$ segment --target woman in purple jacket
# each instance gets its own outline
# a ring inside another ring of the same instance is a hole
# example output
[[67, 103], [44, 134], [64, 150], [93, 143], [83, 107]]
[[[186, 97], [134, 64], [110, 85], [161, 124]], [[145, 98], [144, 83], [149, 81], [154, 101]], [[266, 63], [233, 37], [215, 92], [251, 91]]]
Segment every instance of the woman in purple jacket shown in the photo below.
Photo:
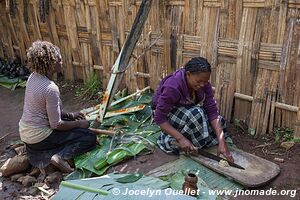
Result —
[[200, 148], [212, 146], [218, 144], [218, 154], [222, 154], [227, 159], [233, 162], [232, 156], [225, 142], [225, 139], [228, 135], [225, 124], [225, 120], [219, 115], [211, 84], [209, 82], [211, 71], [211, 67], [208, 61], [201, 57], [195, 57], [186, 63], [186, 65], [172, 74], [164, 78], [157, 89], [153, 98], [153, 109], [155, 110], [154, 119], [159, 126], [163, 130], [158, 140], [158, 144], [161, 149], [167, 153], [178, 153], [178, 147], [171, 141], [177, 141], [180, 149], [188, 153], [196, 153], [196, 147]]

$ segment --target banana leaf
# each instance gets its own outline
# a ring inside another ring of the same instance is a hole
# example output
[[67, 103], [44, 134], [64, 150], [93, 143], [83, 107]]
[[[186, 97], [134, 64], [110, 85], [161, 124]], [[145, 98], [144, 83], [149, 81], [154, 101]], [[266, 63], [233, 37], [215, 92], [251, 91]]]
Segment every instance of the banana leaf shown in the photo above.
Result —
[[152, 94], [150, 93], [145, 93], [141, 95], [135, 100], [134, 98], [130, 99], [128, 99], [115, 105], [110, 107], [108, 110], [109, 111], [117, 110], [131, 107], [136, 106], [143, 104], [147, 105], [151, 103], [152, 99]]
[[115, 105], [110, 107], [108, 110], [108, 111], [112, 111], [116, 110], [123, 109], [135, 106], [141, 105], [141, 103], [137, 101], [131, 99], [127, 99], [129, 100], [126, 100]]
[[[127, 199], [135, 200], [146, 199], [154, 199], [179, 200], [183, 200], [196, 199], [191, 197], [183, 195], [166, 195], [163, 190], [169, 188], [170, 184], [169, 182], [160, 180], [159, 178], [144, 176], [134, 182], [130, 182], [125, 184], [117, 182], [117, 180], [125, 177], [131, 174], [109, 174], [100, 177], [87, 179], [65, 181], [78, 185], [80, 185], [96, 189], [99, 189], [109, 191], [109, 194], [105, 196], [103, 195], [98, 195], [93, 192], [86, 191], [80, 190], [73, 188], [67, 187], [62, 184], [60, 185], [59, 190], [52, 199], [54, 200], [75, 199], [90, 199], [99, 200], [106, 199], [104, 200]], [[138, 191], [157, 190], [162, 191], [159, 195], [150, 197], [144, 194], [131, 195], [125, 194], [125, 190], [140, 190]], [[115, 190], [119, 190], [120, 194], [113, 194], [113, 191], [117, 191]]]
[[152, 101], [152, 95], [154, 94], [150, 93], [144, 93], [144, 94], [140, 96], [137, 100], [139, 103], [146, 104], [150, 104]]
[[79, 169], [77, 169], [73, 172], [64, 177], [64, 180], [72, 180], [81, 179], [88, 178], [92, 176], [93, 172], [90, 171], [83, 168]]
[[120, 183], [132, 183], [137, 181], [144, 176], [143, 175], [142, 173], [136, 173], [134, 174], [130, 174], [120, 178], [117, 178], [116, 181]]
[[135, 118], [138, 122], [142, 122], [143, 123], [148, 119], [151, 117], [152, 117], [153, 113], [151, 108], [150, 106], [146, 106], [143, 110], [136, 112], [134, 116], [135, 116]]
[[2, 86], [11, 90], [15, 90], [15, 88], [19, 86], [21, 87], [25, 87], [26, 85], [26, 81], [19, 78], [15, 78], [9, 79], [9, 78], [5, 76], [1, 76], [3, 77], [0, 77], [0, 86]]
[[109, 164], [115, 164], [119, 162], [125, 158], [126, 157], [131, 155], [131, 153], [125, 150], [120, 149], [116, 149], [118, 150], [115, 150], [109, 154], [107, 160], [105, 161]]
[[108, 152], [110, 144], [110, 138], [106, 137], [101, 137], [101, 146], [98, 146], [93, 150], [84, 154], [77, 156], [74, 158], [76, 169], [84, 169], [92, 172], [96, 174], [102, 174], [102, 172], [100, 173], [96, 168], [95, 170], [94, 165], [102, 159], [106, 157], [106, 153]]
[[[159, 134], [152, 136], [154, 134], [160, 129], [153, 125], [148, 127], [145, 131], [137, 132], [136, 135], [130, 136], [128, 138], [129, 142], [118, 146], [114, 143], [112, 144], [113, 151], [109, 152], [109, 148], [111, 141], [110, 137], [101, 138], [102, 142], [102, 146], [97, 146], [97, 148], [92, 151], [76, 157], [75, 160], [75, 164], [77, 169], [88, 170], [98, 175], [103, 175], [109, 167], [118, 163], [129, 157], [135, 156], [145, 149], [149, 148], [147, 145], [147, 143], [155, 144]], [[138, 142], [132, 139], [135, 138], [138, 136], [142, 138], [137, 138]], [[141, 141], [145, 141], [142, 144]], [[148, 142], [148, 137], [150, 138]]]
[[[113, 137], [112, 142], [109, 136], [106, 142], [101, 142], [106, 144], [101, 146], [91, 152], [75, 158], [76, 169], [88, 170], [97, 175], [103, 175], [108, 168], [130, 157], [136, 156], [145, 149], [153, 149], [160, 132], [160, 128], [153, 123], [152, 115], [153, 115], [151, 107], [149, 105], [152, 99], [151, 93], [144, 93], [135, 100], [125, 100], [115, 105], [113, 108], [121, 109], [135, 105], [141, 105], [141, 103], [147, 104], [144, 109], [134, 113], [126, 114], [105, 118], [100, 126], [96, 124], [95, 128], [106, 129], [116, 129], [122, 132], [121, 136]], [[86, 111], [93, 112], [93, 109], [85, 109]], [[83, 174], [77, 173], [78, 176]]]
[[120, 115], [116, 116], [106, 119], [104, 119], [103, 123], [102, 123], [100, 128], [104, 128], [115, 127], [115, 126], [120, 127], [125, 132], [136, 132], [137, 129], [141, 126], [146, 123], [147, 120], [151, 119], [153, 114], [150, 106], [146, 106], [143, 110], [139, 111], [138, 111], [133, 114]]
[[131, 120], [130, 119], [128, 116], [129, 115], [117, 115], [119, 116], [115, 116], [107, 119], [104, 119], [103, 123], [100, 125], [104, 128], [107, 128], [117, 126], [117, 125], [122, 126], [127, 125], [125, 124], [130, 123]]
[[[106, 158], [103, 158], [93, 165], [94, 169], [93, 171], [98, 175], [100, 175], [104, 174], [107, 169], [111, 166], [116, 164], [122, 161], [126, 158], [130, 156], [135, 156], [148, 147], [145, 144], [141, 143], [132, 143], [130, 144], [126, 144], [121, 147], [118, 148], [120, 149], [116, 149], [108, 154]], [[91, 167], [90, 165], [89, 168]]]

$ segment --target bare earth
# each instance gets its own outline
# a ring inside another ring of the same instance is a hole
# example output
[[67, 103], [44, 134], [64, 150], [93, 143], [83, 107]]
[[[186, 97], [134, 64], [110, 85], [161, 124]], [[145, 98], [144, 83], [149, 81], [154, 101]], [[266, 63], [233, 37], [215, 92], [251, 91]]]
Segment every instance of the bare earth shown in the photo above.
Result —
[[[275, 157], [282, 158], [286, 161], [282, 163], [278, 163], [281, 169], [281, 173], [277, 178], [266, 185], [257, 189], [269, 190], [271, 188], [278, 191], [285, 190], [297, 190], [297, 195], [293, 198], [289, 196], [240, 196], [232, 199], [250, 200], [257, 199], [283, 200], [284, 199], [300, 199], [300, 176], [299, 172], [300, 168], [300, 145], [299, 143], [292, 147], [292, 149], [288, 151], [283, 150], [274, 144], [265, 148], [263, 153], [262, 148], [257, 148], [258, 145], [264, 144], [264, 141], [255, 139], [249, 135], [243, 133], [237, 130], [232, 126], [230, 130], [233, 136], [234, 143], [241, 149], [247, 152], [252, 153], [273, 162]], [[18, 133], [18, 122], [22, 114], [24, 95], [25, 89], [18, 89], [13, 91], [0, 87], [0, 149], [1, 152], [0, 161], [1, 166], [10, 154], [9, 150], [7, 148], [11, 143], [19, 138]], [[116, 166], [109, 170], [110, 172], [115, 170], [125, 172], [133, 172], [137, 171], [145, 173], [165, 163], [175, 159], [178, 157], [165, 154], [159, 150], [157, 150], [152, 154], [139, 156], [135, 159], [131, 159]], [[0, 199], [43, 199], [41, 195], [31, 196], [28, 192], [28, 188], [23, 187], [21, 184], [13, 182], [6, 178], [0, 177]], [[67, 88], [61, 88], [62, 100], [66, 111], [76, 111], [96, 104], [94, 101], [84, 102], [74, 98], [74, 89], [69, 87]], [[7, 137], [1, 138], [7, 134]]]

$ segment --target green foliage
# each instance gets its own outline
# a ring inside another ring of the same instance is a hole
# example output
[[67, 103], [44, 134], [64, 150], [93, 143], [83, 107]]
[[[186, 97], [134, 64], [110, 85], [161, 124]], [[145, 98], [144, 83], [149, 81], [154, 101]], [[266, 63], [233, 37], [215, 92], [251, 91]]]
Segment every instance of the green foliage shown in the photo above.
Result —
[[87, 79], [83, 85], [78, 88], [76, 92], [76, 96], [81, 98], [85, 100], [95, 99], [99, 99], [103, 96], [99, 95], [99, 93], [102, 88], [101, 87], [101, 82], [99, 78], [96, 74], [93, 74]]
[[289, 128], [286, 128], [280, 127], [275, 129], [274, 130], [275, 140], [276, 144], [278, 142], [283, 142], [292, 141], [294, 137], [294, 130]]
[[[98, 176], [104, 174], [108, 168], [128, 158], [133, 157], [139, 154], [144, 150], [148, 150], [152, 151], [155, 144], [160, 133], [160, 127], [153, 123], [152, 115], [153, 115], [150, 105], [152, 98], [151, 93], [145, 93], [135, 98], [127, 99], [120, 103], [113, 106], [112, 110], [119, 109], [123, 109], [135, 105], [145, 105], [144, 109], [137, 112], [114, 116], [109, 118], [105, 118], [101, 125], [97, 126], [94, 128], [119, 130], [121, 134], [116, 135], [112, 138], [107, 136], [103, 136], [99, 137], [101, 144], [97, 148], [92, 151], [76, 157], [75, 160], [75, 165], [78, 172], [74, 173], [70, 178], [77, 177], [88, 177], [92, 175], [86, 172], [89, 171]], [[118, 93], [118, 98], [123, 98], [126, 94], [126, 90]]]
[[[162, 190], [169, 187], [169, 182], [163, 181], [158, 178], [147, 176], [143, 176], [138, 180], [134, 182], [129, 182], [125, 184], [117, 182], [118, 179], [123, 178], [130, 174], [108, 174], [104, 176], [89, 179], [73, 180], [66, 181], [62, 184], [61, 182], [59, 190], [51, 199], [55, 200], [70, 199], [87, 199], [100, 200], [105, 199], [105, 200], [128, 199], [133, 200], [150, 199], [154, 199], [148, 197], [142, 194], [138, 195], [124, 195], [121, 193], [125, 193], [126, 190], [145, 190], [149, 189], [154, 190]], [[153, 198], [156, 199], [167, 199], [171, 200], [190, 199], [189, 197], [176, 195], [172, 196], [170, 195], [166, 196], [162, 191], [162, 196], [157, 196]], [[114, 188], [117, 188], [117, 191], [120, 191], [120, 195], [114, 194]], [[101, 194], [108, 194], [106, 195], [98, 195]]]
[[19, 78], [13, 78], [11, 79], [2, 75], [0, 75], [0, 86], [2, 86], [9, 89], [14, 90], [15, 90], [15, 88], [19, 86], [20, 87], [26, 87], [26, 80], [23, 80]]
[[300, 138], [294, 138], [294, 140], [293, 141], [297, 143], [300, 143]]
[[124, 144], [121, 146], [108, 153], [107, 156], [101, 159], [94, 165], [95, 172], [97, 175], [101, 175], [110, 167], [108, 166], [114, 165], [120, 162], [126, 158], [132, 156], [134, 156], [138, 154], [142, 151], [148, 147], [145, 144], [141, 143], [135, 143], [131, 142], [131, 143]]
[[143, 175], [142, 173], [136, 173], [134, 174], [130, 174], [120, 178], [117, 178], [116, 181], [120, 183], [132, 183], [137, 181], [144, 176]]

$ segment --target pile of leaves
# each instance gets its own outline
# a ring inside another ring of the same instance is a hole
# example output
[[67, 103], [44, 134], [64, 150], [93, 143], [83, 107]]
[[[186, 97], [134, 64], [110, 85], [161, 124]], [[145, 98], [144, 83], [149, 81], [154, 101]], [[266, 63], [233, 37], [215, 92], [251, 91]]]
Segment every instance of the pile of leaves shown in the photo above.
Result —
[[85, 178], [93, 176], [99, 176], [104, 174], [108, 168], [124, 160], [137, 155], [143, 152], [152, 151], [155, 146], [156, 140], [160, 133], [160, 129], [157, 125], [153, 123], [152, 112], [150, 105], [152, 98], [152, 93], [146, 93], [134, 99], [128, 99], [110, 108], [110, 111], [128, 108], [139, 105], [145, 105], [145, 109], [132, 113], [124, 114], [105, 119], [102, 124], [95, 128], [114, 130], [118, 133], [113, 136], [98, 136], [99, 144], [94, 150], [85, 154], [76, 157], [75, 160], [76, 171], [69, 175], [66, 179], [72, 179]]
[[9, 60], [0, 58], [0, 85], [9, 89], [10, 89], [14, 90], [17, 86], [24, 87], [26, 86], [26, 81], [28, 78], [30, 73], [26, 66], [22, 64], [20, 58], [12, 59]]

